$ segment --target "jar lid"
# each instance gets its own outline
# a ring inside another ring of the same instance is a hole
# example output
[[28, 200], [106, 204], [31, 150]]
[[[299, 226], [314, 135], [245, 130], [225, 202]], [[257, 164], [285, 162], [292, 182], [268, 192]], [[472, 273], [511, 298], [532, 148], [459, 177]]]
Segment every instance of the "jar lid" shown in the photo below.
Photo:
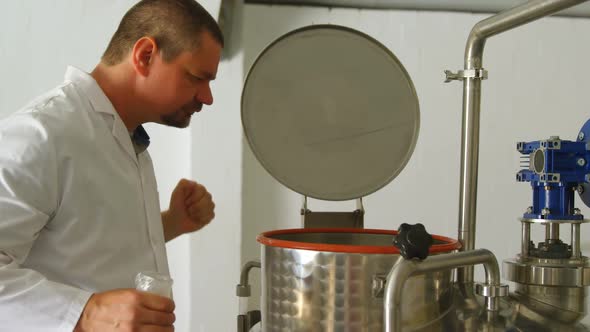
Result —
[[362, 197], [377, 191], [395, 178], [407, 164], [416, 144], [419, 128], [419, 104], [414, 86], [407, 72], [398, 59], [385, 47], [373, 38], [349, 28], [333, 25], [315, 25], [293, 31], [277, 39], [261, 53], [248, 73], [241, 99], [242, 122], [247, 140], [255, 156], [266, 170], [283, 185], [303, 195], [324, 200], [347, 200]]

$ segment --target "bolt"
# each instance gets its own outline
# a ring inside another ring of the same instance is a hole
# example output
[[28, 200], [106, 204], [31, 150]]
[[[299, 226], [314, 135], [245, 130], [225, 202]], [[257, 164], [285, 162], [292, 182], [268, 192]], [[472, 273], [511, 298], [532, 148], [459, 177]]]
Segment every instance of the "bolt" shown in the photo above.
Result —
[[533, 207], [531, 206], [529, 206], [526, 211], [527, 214], [531, 214], [533, 211]]
[[541, 214], [545, 216], [546, 215], [550, 214], [550, 210], [547, 208], [543, 208], [541, 212]]
[[551, 186], [546, 185], [545, 187], [544, 185], [544, 189], [548, 191], [551, 190]]
[[577, 190], [578, 194], [580, 194], [580, 195], [584, 193], [584, 187], [582, 185], [578, 185], [576, 189], [574, 186], [575, 190]]
[[581, 214], [581, 210], [577, 208], [574, 208], [574, 215], [579, 215]]
[[585, 135], [583, 132], [579, 132], [578, 139], [580, 141], [582, 141], [584, 139]]
[[590, 182], [590, 174], [586, 174], [585, 176], [585, 180], [586, 182]]
[[580, 166], [584, 166], [586, 163], [585, 159], [584, 158], [580, 158], [577, 160], [577, 164]]

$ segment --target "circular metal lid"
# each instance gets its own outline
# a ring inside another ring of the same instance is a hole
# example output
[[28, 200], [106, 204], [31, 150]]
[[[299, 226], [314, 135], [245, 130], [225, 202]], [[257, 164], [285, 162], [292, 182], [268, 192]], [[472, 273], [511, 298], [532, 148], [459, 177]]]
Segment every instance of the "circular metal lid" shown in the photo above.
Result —
[[242, 94], [242, 121], [247, 139], [253, 152], [264, 168], [282, 184], [303, 195], [324, 200], [346, 200], [366, 196], [386, 185], [398, 175], [410, 159], [417, 140], [419, 128], [419, 108], [418, 99], [411, 79], [399, 60], [381, 44], [367, 35], [348, 28], [331, 25], [317, 25], [293, 31], [276, 40], [261, 53], [250, 70]]

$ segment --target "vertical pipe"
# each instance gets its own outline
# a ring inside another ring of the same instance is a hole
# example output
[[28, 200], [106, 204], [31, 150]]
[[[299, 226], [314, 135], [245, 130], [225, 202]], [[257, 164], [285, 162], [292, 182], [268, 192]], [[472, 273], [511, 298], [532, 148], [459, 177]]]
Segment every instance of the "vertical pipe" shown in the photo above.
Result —
[[484, 305], [487, 311], [498, 311], [499, 309], [499, 303], [498, 298], [494, 297], [485, 297], [484, 300]]
[[523, 221], [522, 222], [522, 229], [521, 250], [521, 258], [527, 258], [529, 255], [530, 234], [530, 223]]
[[559, 224], [557, 223], [548, 223], [544, 226], [546, 226], [545, 239], [547, 244], [552, 243], [550, 242], [555, 242], [555, 240], [559, 240], [560, 233], [559, 230]]
[[[462, 145], [461, 148], [461, 171], [460, 186], [461, 190], [460, 197], [460, 229], [459, 240], [462, 245], [462, 250], [474, 250], [476, 227], [475, 219], [476, 215], [477, 189], [478, 166], [480, 114], [479, 109], [481, 93], [481, 80], [471, 78], [464, 80], [463, 105]], [[468, 266], [459, 270], [465, 273], [458, 273], [458, 281], [462, 283], [473, 283], [473, 266]], [[477, 111], [468, 111], [477, 109]]]
[[575, 223], [571, 225], [571, 239], [572, 253], [572, 257], [573, 259], [577, 259], [581, 258], [580, 239], [580, 232], [581, 224], [579, 223]]

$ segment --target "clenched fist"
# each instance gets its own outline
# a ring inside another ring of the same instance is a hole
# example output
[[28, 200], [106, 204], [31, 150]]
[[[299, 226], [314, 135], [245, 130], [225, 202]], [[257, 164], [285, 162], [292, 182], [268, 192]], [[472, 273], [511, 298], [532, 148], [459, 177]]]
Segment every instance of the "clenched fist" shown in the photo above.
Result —
[[185, 179], [181, 179], [172, 193], [171, 197], [169, 210], [162, 213], [162, 218], [166, 242], [182, 234], [193, 232], [202, 228], [212, 221], [215, 215], [214, 211], [215, 205], [210, 194], [204, 186], [196, 182]]

